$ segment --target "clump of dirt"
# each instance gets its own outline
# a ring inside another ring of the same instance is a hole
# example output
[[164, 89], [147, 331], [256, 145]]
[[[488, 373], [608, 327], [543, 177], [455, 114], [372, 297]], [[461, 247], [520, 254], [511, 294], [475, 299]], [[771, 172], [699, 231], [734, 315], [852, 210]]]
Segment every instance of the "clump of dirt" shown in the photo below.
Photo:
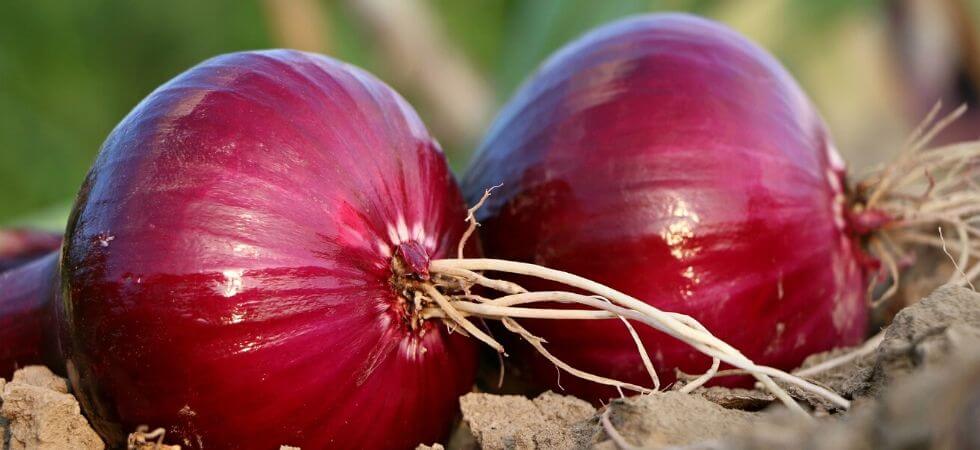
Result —
[[1, 390], [0, 400], [0, 417], [4, 418], [0, 426], [0, 430], [3, 434], [4, 450], [15, 450], [26, 449], [49, 450], [75, 449], [82, 450], [101, 450], [105, 448], [104, 444], [82, 415], [79, 404], [73, 396], [69, 394], [65, 380], [53, 374], [47, 368], [36, 366], [18, 370], [9, 383], [0, 383]]
[[472, 393], [461, 397], [460, 402], [464, 423], [480, 448], [492, 449], [573, 448], [580, 438], [572, 428], [576, 423], [594, 417], [595, 410], [588, 402], [575, 398], [547, 392], [532, 400], [522, 396], [508, 395], [499, 396], [490, 394]]
[[[877, 395], [894, 381], [919, 369], [935, 366], [942, 366], [948, 355], [960, 349], [974, 347], [980, 340], [980, 294], [961, 287], [943, 286], [928, 297], [900, 311], [894, 318], [892, 324], [885, 329], [883, 340], [875, 352], [857, 362], [849, 377], [844, 378], [842, 383], [833, 387], [844, 395], [857, 397]], [[827, 384], [829, 380], [819, 380]]]
[[[751, 426], [758, 418], [754, 413], [725, 408], [701, 396], [670, 391], [615, 400], [608, 406], [610, 423], [615, 431], [622, 435], [628, 444], [648, 448], [660, 448], [714, 440], [741, 429]], [[585, 439], [578, 442], [579, 447], [613, 450], [619, 447], [610, 438], [609, 431], [603, 425], [599, 416], [574, 426]]]
[[48, 389], [60, 393], [67, 394], [69, 391], [67, 380], [54, 374], [47, 368], [43, 366], [27, 366], [15, 372], [10, 383], [21, 383], [29, 385]]
[[573, 397], [547, 392], [533, 399], [512, 395], [499, 396], [479, 393], [467, 394], [461, 398], [463, 421], [480, 449], [546, 449], [589, 448], [616, 449], [602, 424], [601, 416], [608, 407], [610, 421], [618, 432], [626, 436], [631, 443], [647, 447], [682, 444], [717, 438], [749, 425], [755, 419], [753, 414], [737, 410], [727, 409], [701, 396], [672, 392], [663, 392], [616, 400], [599, 411], [586, 402]]

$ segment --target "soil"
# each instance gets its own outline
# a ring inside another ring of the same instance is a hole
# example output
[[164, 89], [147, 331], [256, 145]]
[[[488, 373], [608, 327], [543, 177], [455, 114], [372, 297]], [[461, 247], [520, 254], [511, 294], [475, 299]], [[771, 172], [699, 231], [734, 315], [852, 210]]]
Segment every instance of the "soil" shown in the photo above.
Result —
[[[419, 449], [618, 449], [610, 434], [616, 432], [626, 447], [729, 450], [758, 448], [861, 449], [980, 448], [980, 294], [964, 288], [947, 286], [899, 311], [885, 330], [881, 344], [873, 351], [836, 368], [809, 377], [853, 401], [850, 411], [842, 411], [798, 390], [789, 393], [816, 412], [812, 421], [791, 413], [766, 393], [742, 389], [702, 388], [689, 395], [674, 391], [617, 399], [598, 409], [578, 398], [547, 392], [534, 398], [473, 392], [460, 398], [461, 419], [448, 444], [419, 445]], [[43, 367], [29, 367], [19, 370], [9, 382], [0, 379], [0, 449], [104, 449], [104, 445], [86, 421], [66, 382]], [[809, 367], [848, 351], [844, 349], [810, 357], [802, 367]], [[141, 450], [155, 448], [150, 444], [133, 446]], [[603, 425], [602, 415], [606, 415], [612, 428]], [[280, 450], [296, 450], [285, 445]]]
[[563, 396], [548, 392], [532, 400], [522, 396], [510, 395], [499, 396], [490, 394], [472, 393], [461, 397], [460, 402], [465, 424], [473, 435], [475, 441], [485, 448], [507, 448], [522, 449], [545, 448], [571, 448], [580, 438], [572, 428], [575, 424], [594, 416], [596, 410], [588, 403], [573, 397]]
[[90, 450], [101, 450], [105, 447], [102, 441], [89, 425], [86, 419], [82, 416], [79, 404], [73, 396], [69, 394], [66, 381], [50, 372], [47, 368], [36, 366], [18, 370], [9, 383], [0, 382], [2, 389], [0, 412], [0, 432], [3, 436], [3, 449], [8, 450], [32, 449], [43, 450], [60, 450], [67, 449]]

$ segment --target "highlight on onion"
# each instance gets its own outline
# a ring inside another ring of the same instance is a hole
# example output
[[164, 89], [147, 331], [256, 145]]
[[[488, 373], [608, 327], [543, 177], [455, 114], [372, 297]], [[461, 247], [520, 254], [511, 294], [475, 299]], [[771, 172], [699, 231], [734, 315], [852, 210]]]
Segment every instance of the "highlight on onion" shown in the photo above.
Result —
[[[976, 164], [979, 148], [974, 142], [924, 151], [924, 146], [951, 118], [935, 123], [935, 110], [897, 161], [874, 172], [852, 190], [847, 186], [845, 168], [817, 111], [789, 73], [768, 53], [727, 27], [699, 18], [677, 14], [657, 14], [625, 19], [596, 29], [556, 52], [521, 88], [497, 117], [463, 179], [464, 194], [471, 204], [482, 198], [488, 186], [503, 184], [477, 213], [487, 257], [531, 263], [569, 272], [619, 290], [674, 317], [692, 319], [753, 362], [785, 370], [797, 367], [808, 354], [857, 344], [866, 337], [870, 287], [889, 296], [898, 284], [898, 263], [920, 244], [950, 250], [958, 262], [957, 282], [977, 277], [977, 248], [968, 241], [980, 235], [977, 224]], [[678, 339], [676, 331], [655, 327], [627, 328], [618, 320], [531, 320], [522, 323], [532, 345], [511, 346], [515, 359], [527, 368], [529, 382], [539, 390], [550, 388], [600, 402], [627, 389], [642, 391], [674, 382], [676, 371], [702, 375], [684, 387], [685, 391], [709, 381], [719, 368], [718, 356]], [[618, 380], [620, 384], [556, 375], [555, 360], [602, 378]], [[553, 289], [551, 284], [505, 277], [530, 289]], [[568, 303], [564, 296], [542, 294], [536, 300]], [[745, 378], [717, 378], [718, 383], [743, 385]], [[539, 346], [546, 340], [549, 357], [541, 356]], [[470, 269], [495, 270], [500, 267], [488, 264]], [[944, 242], [937, 234], [937, 226], [948, 232]]]

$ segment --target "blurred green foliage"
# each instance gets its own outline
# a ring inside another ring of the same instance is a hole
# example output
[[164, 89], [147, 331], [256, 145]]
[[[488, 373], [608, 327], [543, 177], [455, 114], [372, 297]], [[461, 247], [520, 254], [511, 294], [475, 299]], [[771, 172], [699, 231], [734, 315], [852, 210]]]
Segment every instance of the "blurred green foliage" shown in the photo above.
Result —
[[[211, 56], [232, 51], [277, 46], [261, 0], [172, 0], [164, 2], [113, 0], [84, 1], [36, 0], [4, 2], [0, 16], [0, 223], [29, 223], [58, 227], [103, 139], [134, 105], [156, 87], [187, 68]], [[487, 80], [499, 104], [503, 102], [542, 59], [559, 46], [592, 27], [624, 15], [650, 10], [675, 9], [707, 14], [731, 3], [705, 0], [674, 1], [512, 0], [429, 0], [451, 40]], [[323, 0], [329, 23], [327, 31], [332, 55], [374, 71], [384, 70], [374, 45], [347, 2]], [[867, 8], [875, 2], [840, 0], [788, 0], [792, 22], [819, 28], [842, 13]], [[458, 168], [470, 148], [450, 149]], [[787, 39], [807, 34], [810, 28], [793, 28]], [[381, 79], [387, 79], [384, 72], [376, 72]], [[428, 112], [420, 108], [423, 119]]]
[[89, 2], [42, 1], [6, 2], [0, 15], [0, 222], [29, 214], [32, 223], [41, 215], [45, 224], [57, 223], [57, 212], [29, 213], [47, 209], [63, 210], [78, 188], [100, 145], [111, 129], [143, 96], [182, 70], [210, 56], [228, 51], [270, 46], [260, 8], [255, 2], [229, 1], [136, 2], [120, 0]]

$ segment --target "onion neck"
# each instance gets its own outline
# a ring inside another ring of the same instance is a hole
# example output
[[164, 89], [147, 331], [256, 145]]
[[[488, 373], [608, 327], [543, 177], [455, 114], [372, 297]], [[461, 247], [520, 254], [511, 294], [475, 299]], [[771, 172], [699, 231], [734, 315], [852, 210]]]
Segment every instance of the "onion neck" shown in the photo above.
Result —
[[0, 348], [0, 377], [9, 379], [13, 372], [18, 368], [34, 364], [43, 364], [60, 373], [64, 374], [64, 363], [58, 343], [57, 323], [55, 309], [58, 290], [58, 252], [52, 252], [28, 263], [0, 274]]
[[894, 222], [896, 218], [887, 212], [879, 209], [866, 209], [863, 204], [856, 204], [848, 210], [846, 218], [848, 226], [848, 230], [854, 235], [861, 238], [866, 237]]
[[390, 262], [391, 276], [389, 282], [398, 299], [399, 313], [404, 323], [413, 331], [419, 332], [425, 319], [423, 315], [424, 305], [420, 299], [425, 295], [423, 285], [428, 283], [430, 279], [428, 270], [429, 258], [423, 247], [414, 241], [408, 241], [398, 245]]
[[852, 202], [847, 215], [848, 231], [860, 239], [872, 279], [870, 290], [885, 291], [871, 301], [874, 307], [898, 292], [902, 271], [921, 254], [930, 252], [944, 254], [952, 262], [953, 270], [947, 283], [972, 285], [973, 280], [980, 278], [980, 250], [974, 242], [980, 234], [980, 194], [977, 188], [977, 164], [980, 160], [980, 141], [969, 141], [933, 148], [928, 147], [932, 139], [966, 110], [961, 107], [947, 117], [939, 118], [937, 104], [908, 140], [906, 148], [894, 160], [871, 171], [849, 194]]

